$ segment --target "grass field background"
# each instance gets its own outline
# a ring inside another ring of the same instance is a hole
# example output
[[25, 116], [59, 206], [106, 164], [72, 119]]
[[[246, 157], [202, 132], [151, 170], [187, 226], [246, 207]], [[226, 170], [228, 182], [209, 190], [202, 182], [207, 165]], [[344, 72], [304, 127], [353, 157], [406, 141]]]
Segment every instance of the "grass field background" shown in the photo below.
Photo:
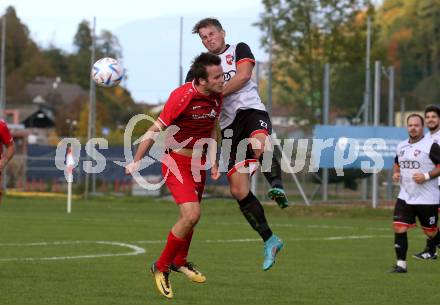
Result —
[[[436, 261], [417, 261], [408, 257], [409, 274], [387, 274], [395, 260], [390, 222], [392, 211], [388, 209], [373, 210], [365, 207], [331, 206], [293, 206], [283, 210], [273, 206], [266, 206], [266, 215], [273, 229], [286, 243], [273, 268], [267, 272], [262, 272], [262, 243], [246, 223], [235, 202], [231, 200], [204, 200], [202, 211], [202, 218], [195, 232], [190, 257], [208, 278], [205, 284], [192, 283], [182, 275], [173, 273], [171, 278], [175, 299], [167, 300], [156, 291], [152, 276], [145, 270], [160, 255], [167, 233], [177, 217], [177, 208], [171, 201], [137, 198], [100, 198], [87, 201], [75, 200], [72, 214], [66, 215], [65, 199], [59, 198], [32, 198], [6, 197], [0, 207], [0, 305], [7, 305], [100, 305], [157, 304], [249, 305], [302, 304], [319, 305], [366, 304], [439, 304], [440, 264]], [[425, 241], [419, 228], [409, 233], [409, 255], [422, 249]], [[128, 253], [136, 253], [136, 249], [146, 251], [136, 255], [124, 255]]]

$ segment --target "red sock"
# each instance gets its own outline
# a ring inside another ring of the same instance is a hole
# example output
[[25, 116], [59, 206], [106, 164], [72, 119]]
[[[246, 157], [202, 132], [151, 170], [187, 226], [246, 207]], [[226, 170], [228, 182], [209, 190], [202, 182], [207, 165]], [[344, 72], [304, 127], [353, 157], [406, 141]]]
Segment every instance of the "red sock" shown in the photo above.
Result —
[[184, 265], [187, 263], [187, 259], [188, 253], [192, 238], [193, 232], [193, 230], [191, 230], [185, 237], [185, 241], [184, 245], [180, 248], [175, 257], [173, 261], [173, 263], [174, 265], [179, 267]]
[[174, 258], [178, 252], [180, 248], [182, 248], [187, 240], [176, 237], [170, 230], [169, 236], [168, 234], [167, 242], [163, 251], [156, 263], [157, 269], [163, 272], [167, 272], [169, 271], [169, 267], [172, 263]]

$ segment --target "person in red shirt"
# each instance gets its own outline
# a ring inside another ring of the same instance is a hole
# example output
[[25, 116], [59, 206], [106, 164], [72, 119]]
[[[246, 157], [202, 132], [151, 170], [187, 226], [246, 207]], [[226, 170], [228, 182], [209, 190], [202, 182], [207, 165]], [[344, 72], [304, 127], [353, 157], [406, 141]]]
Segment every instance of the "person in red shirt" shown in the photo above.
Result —
[[[0, 150], [0, 156], [1, 154], [0, 163], [0, 203], [1, 203], [3, 192], [3, 172], [5, 168], [8, 163], [12, 158], [15, 152], [15, 148], [13, 138], [7, 125], [4, 120], [0, 120], [0, 143], [1, 141]], [[3, 152], [3, 146], [6, 146], [6, 153]]]
[[[173, 294], [169, 278], [170, 270], [183, 273], [194, 282], [201, 283], [207, 279], [187, 259], [188, 252], [192, 238], [194, 228], [199, 220], [201, 213], [200, 204], [205, 184], [206, 172], [204, 164], [208, 156], [211, 166], [211, 178], [217, 180], [220, 175], [216, 158], [217, 145], [207, 145], [207, 140], [216, 139], [216, 127], [222, 104], [222, 92], [224, 81], [220, 58], [214, 54], [203, 53], [194, 59], [191, 69], [194, 73], [194, 80], [183, 85], [172, 92], [160, 115], [144, 136], [136, 152], [133, 162], [126, 166], [126, 173], [131, 174], [139, 169], [139, 162], [150, 149], [159, 132], [174, 124], [179, 129], [172, 137], [167, 139], [167, 151], [162, 162], [162, 172], [166, 180], [166, 184], [179, 208], [179, 218], [169, 233], [165, 247], [158, 260], [152, 264], [151, 271], [155, 279], [157, 288], [161, 294], [168, 298], [172, 298]], [[179, 148], [172, 145], [171, 140], [175, 143], [180, 143]]]

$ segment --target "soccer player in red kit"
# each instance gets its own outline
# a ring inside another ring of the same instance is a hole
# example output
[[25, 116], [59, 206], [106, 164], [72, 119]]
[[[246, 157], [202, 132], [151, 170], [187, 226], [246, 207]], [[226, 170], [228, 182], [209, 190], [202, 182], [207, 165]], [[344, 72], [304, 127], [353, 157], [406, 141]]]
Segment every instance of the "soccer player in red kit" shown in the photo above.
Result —
[[[215, 181], [220, 176], [216, 159], [217, 145], [209, 145], [206, 150], [206, 139], [216, 139], [216, 126], [222, 103], [222, 92], [224, 81], [221, 60], [218, 56], [208, 53], [203, 53], [194, 59], [191, 69], [194, 73], [194, 80], [183, 85], [172, 92], [159, 117], [145, 134], [132, 162], [126, 168], [126, 173], [131, 174], [139, 168], [138, 163], [149, 150], [154, 142], [154, 137], [161, 131], [172, 125], [180, 128], [173, 136], [173, 140], [179, 143], [184, 143], [183, 148], [170, 150], [165, 155], [162, 164], [162, 170], [167, 186], [179, 208], [179, 218], [169, 233], [165, 247], [161, 255], [151, 268], [159, 292], [167, 298], [172, 298], [173, 294], [169, 278], [170, 269], [183, 273], [195, 282], [202, 283], [207, 279], [194, 266], [186, 260], [193, 233], [193, 229], [199, 220], [201, 212], [200, 205], [206, 176], [204, 166], [207, 154], [211, 165], [211, 176]], [[201, 178], [197, 180], [193, 173], [195, 167]]]
[[[13, 138], [7, 125], [5, 121], [4, 120], [0, 120], [0, 156], [1, 154], [0, 163], [0, 204], [2, 199], [3, 191], [3, 177], [2, 172], [3, 174], [4, 169], [13, 156], [15, 152], [14, 141], [13, 143]], [[3, 146], [6, 146], [6, 153], [3, 153]]]

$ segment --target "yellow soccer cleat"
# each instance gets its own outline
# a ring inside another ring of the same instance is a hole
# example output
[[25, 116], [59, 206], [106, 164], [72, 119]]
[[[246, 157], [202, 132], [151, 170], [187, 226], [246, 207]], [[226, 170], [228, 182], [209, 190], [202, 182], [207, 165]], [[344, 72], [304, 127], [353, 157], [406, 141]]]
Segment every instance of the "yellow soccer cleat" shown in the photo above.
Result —
[[171, 270], [185, 274], [188, 278], [194, 282], [199, 283], [203, 283], [206, 281], [206, 277], [198, 270], [195, 268], [194, 264], [188, 262], [182, 266], [178, 267], [173, 265], [171, 266]]
[[156, 286], [160, 293], [167, 298], [173, 298], [173, 293], [169, 279], [169, 272], [163, 272], [157, 269], [157, 267], [155, 263], [153, 263], [150, 270], [153, 275], [155, 280]]

